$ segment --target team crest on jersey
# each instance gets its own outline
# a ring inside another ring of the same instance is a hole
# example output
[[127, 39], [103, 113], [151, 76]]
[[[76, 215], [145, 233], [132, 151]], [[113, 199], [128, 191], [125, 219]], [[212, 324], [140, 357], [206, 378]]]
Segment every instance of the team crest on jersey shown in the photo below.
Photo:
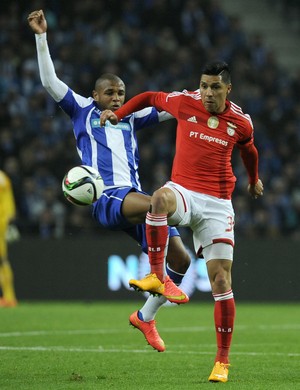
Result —
[[208, 127], [212, 129], [216, 129], [218, 127], [219, 123], [219, 119], [215, 116], [211, 116], [208, 120], [207, 123]]
[[235, 134], [235, 130], [233, 128], [229, 127], [227, 129], [227, 133], [229, 136], [233, 136]]
[[229, 136], [233, 136], [235, 134], [235, 130], [237, 127], [234, 123], [230, 122], [227, 122], [228, 126], [227, 128], [227, 132]]

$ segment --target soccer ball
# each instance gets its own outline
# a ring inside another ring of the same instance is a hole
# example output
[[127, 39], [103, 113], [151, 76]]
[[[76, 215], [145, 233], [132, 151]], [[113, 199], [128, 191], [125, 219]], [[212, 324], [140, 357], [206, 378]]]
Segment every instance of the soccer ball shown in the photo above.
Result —
[[63, 179], [62, 183], [62, 187], [63, 193], [66, 199], [73, 204], [81, 206], [90, 205], [98, 199], [101, 195], [103, 191], [104, 185], [103, 180], [97, 170], [89, 166], [84, 165], [80, 165], [72, 168], [66, 174]]

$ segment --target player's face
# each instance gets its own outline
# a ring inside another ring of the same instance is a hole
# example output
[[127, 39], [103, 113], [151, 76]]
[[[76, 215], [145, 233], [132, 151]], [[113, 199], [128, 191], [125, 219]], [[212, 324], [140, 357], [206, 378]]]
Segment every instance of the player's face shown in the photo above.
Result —
[[222, 81], [222, 77], [217, 75], [216, 76], [212, 75], [208, 75], [202, 74], [200, 82], [200, 88], [201, 98], [205, 108], [208, 112], [213, 113], [217, 113], [215, 114], [222, 113], [225, 109], [226, 105], [225, 104], [227, 96], [231, 89], [231, 84], [227, 84]]
[[96, 90], [93, 91], [93, 96], [94, 100], [98, 103], [99, 108], [102, 110], [108, 109], [114, 111], [121, 107], [124, 103], [125, 97], [125, 87], [124, 83], [120, 82], [115, 82], [108, 80], [103, 80], [98, 86]]

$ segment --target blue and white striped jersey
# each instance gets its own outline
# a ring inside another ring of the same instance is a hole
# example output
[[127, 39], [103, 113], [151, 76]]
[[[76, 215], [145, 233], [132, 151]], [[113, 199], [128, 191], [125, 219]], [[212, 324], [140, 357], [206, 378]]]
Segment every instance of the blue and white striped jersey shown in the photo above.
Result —
[[[137, 192], [142, 192], [138, 171], [139, 155], [136, 134], [138, 130], [172, 118], [167, 112], [158, 112], [154, 107], [149, 107], [127, 116], [115, 126], [107, 122], [105, 127], [100, 127], [100, 119], [101, 111], [92, 97], [84, 97], [76, 93], [57, 77], [47, 43], [47, 33], [35, 34], [39, 69], [42, 85], [52, 97], [71, 119], [76, 140], [77, 150], [83, 164], [93, 167], [98, 170], [104, 181], [105, 190], [98, 200], [93, 203], [93, 216], [102, 226], [114, 230], [123, 230], [133, 238], [142, 246], [143, 250], [147, 252], [147, 246], [145, 232], [145, 224], [132, 225], [122, 214], [122, 203], [127, 194], [133, 190]], [[170, 237], [179, 235], [175, 227], [170, 229]]]
[[38, 62], [41, 80], [44, 87], [53, 98], [70, 117], [73, 124], [74, 134], [76, 138], [77, 150], [82, 161], [82, 164], [91, 166], [98, 170], [104, 181], [106, 189], [120, 187], [131, 187], [141, 190], [141, 186], [138, 173], [139, 155], [136, 136], [136, 131], [143, 128], [174, 117], [165, 112], [159, 112], [154, 108], [147, 108], [130, 115], [122, 120], [118, 125], [114, 126], [109, 123], [104, 127], [100, 127], [100, 116], [101, 112], [92, 97], [84, 97], [76, 93], [57, 77], [53, 63], [50, 54], [47, 42], [47, 34], [35, 34], [37, 48]]
[[76, 140], [77, 150], [83, 164], [91, 166], [98, 170], [104, 181], [105, 189], [109, 188], [129, 186], [141, 190], [141, 186], [138, 172], [139, 156], [138, 146], [136, 136], [136, 131], [142, 128], [155, 124], [159, 122], [157, 110], [151, 107], [144, 109], [126, 117], [116, 125], [112, 125], [108, 120], [105, 127], [100, 127], [100, 116], [101, 112], [94, 101], [91, 97], [87, 98], [77, 94], [69, 88], [67, 93], [63, 99], [57, 103], [71, 118], [73, 125], [74, 133]]

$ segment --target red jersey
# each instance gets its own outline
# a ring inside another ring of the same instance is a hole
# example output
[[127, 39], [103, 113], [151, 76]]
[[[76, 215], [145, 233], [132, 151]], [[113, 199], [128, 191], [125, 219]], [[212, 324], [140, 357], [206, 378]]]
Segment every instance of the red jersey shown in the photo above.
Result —
[[[138, 95], [129, 101], [121, 108], [114, 113], [118, 116], [122, 113], [128, 114], [128, 109], [135, 111], [141, 108], [147, 104], [168, 112], [177, 119], [176, 151], [173, 163], [171, 180], [190, 190], [224, 199], [230, 199], [235, 186], [236, 178], [233, 173], [231, 162], [232, 152], [235, 144], [243, 150], [243, 159], [247, 169], [251, 184], [255, 183], [258, 179], [257, 152], [253, 144], [253, 126], [249, 115], [243, 113], [240, 107], [227, 100], [225, 111], [220, 114], [211, 114], [205, 109], [199, 92], [166, 92], [150, 92]], [[148, 96], [140, 101], [139, 96]], [[142, 106], [138, 104], [132, 104], [143, 102]]]

